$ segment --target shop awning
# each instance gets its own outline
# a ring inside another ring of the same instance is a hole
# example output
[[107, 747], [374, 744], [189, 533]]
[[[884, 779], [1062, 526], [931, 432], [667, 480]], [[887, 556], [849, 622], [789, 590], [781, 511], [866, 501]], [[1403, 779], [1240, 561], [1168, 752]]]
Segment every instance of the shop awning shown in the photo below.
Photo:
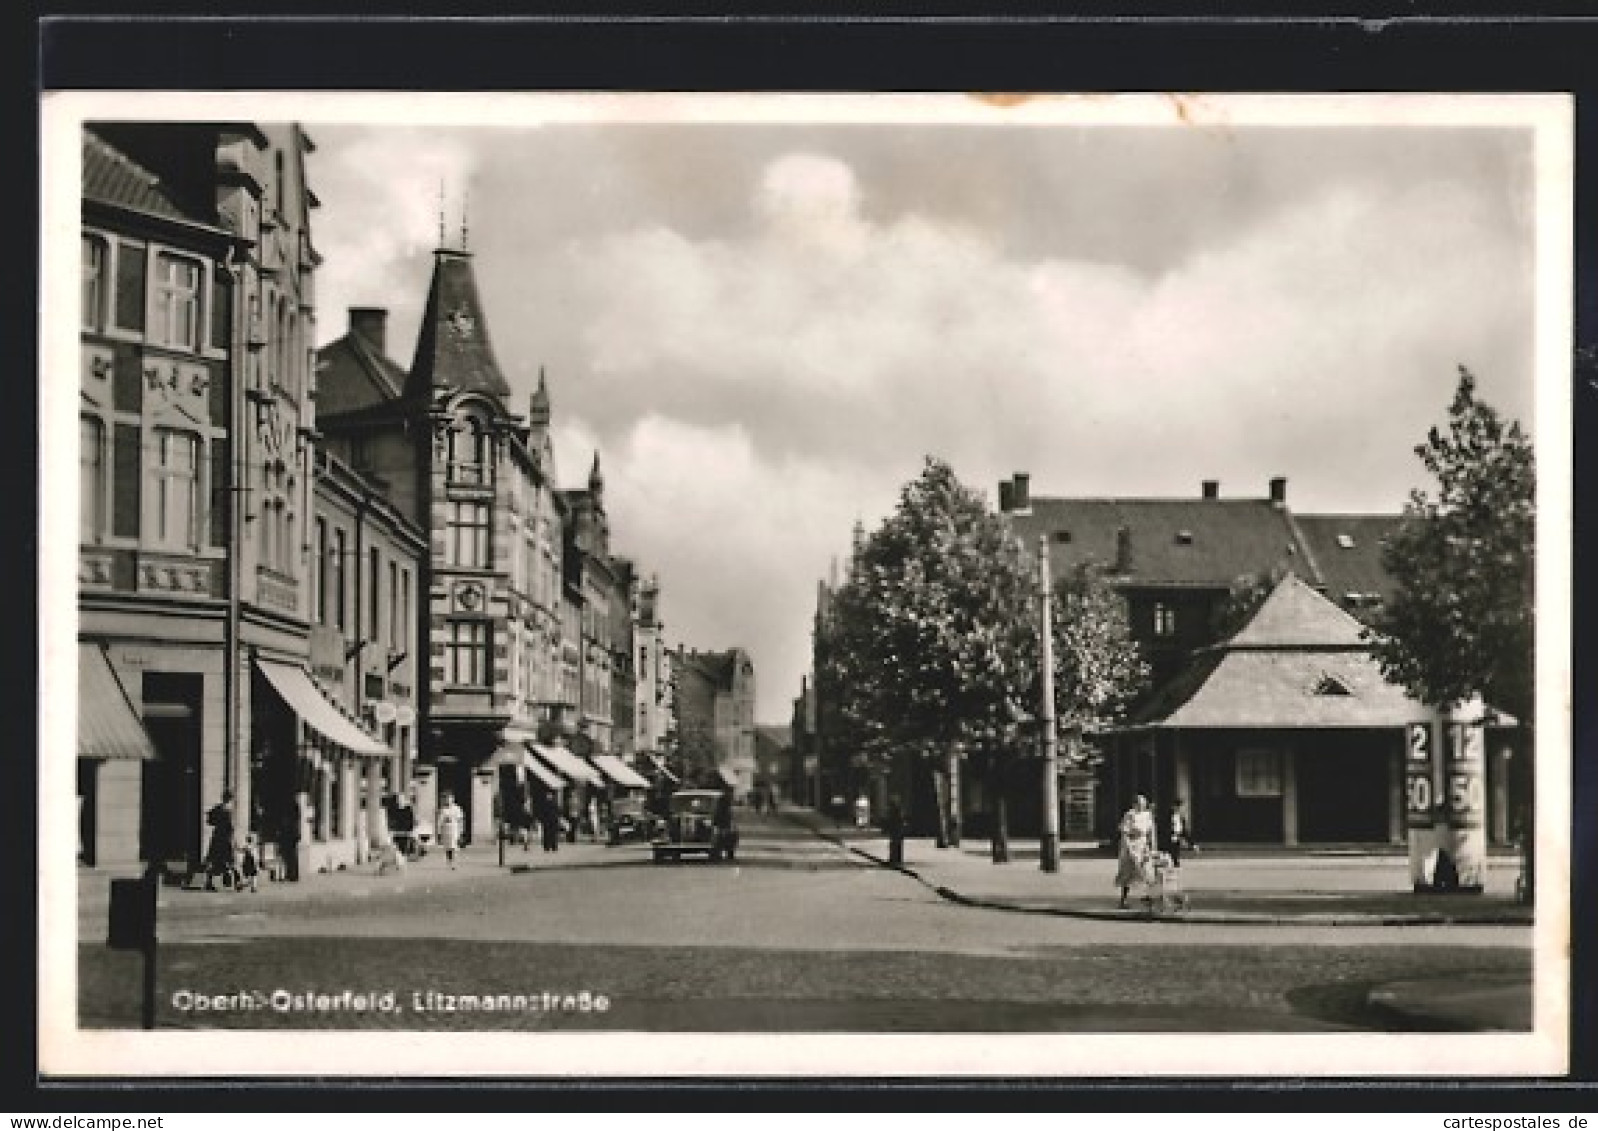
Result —
[[79, 642], [78, 725], [78, 756], [103, 759], [155, 760], [156, 753], [139, 717], [101, 646]]
[[670, 770], [662, 758], [651, 754], [649, 757], [656, 771], [673, 783], [677, 783], [680, 781], [679, 777]]
[[566, 783], [557, 775], [550, 770], [524, 747], [522, 752], [523, 756], [523, 763], [531, 775], [549, 790], [558, 791], [565, 788]]
[[601, 788], [604, 784], [604, 780], [598, 772], [564, 748], [545, 744], [534, 744], [531, 748], [533, 752], [561, 775], [573, 783], [587, 784]]
[[355, 724], [311, 679], [308, 672], [300, 666], [276, 661], [256, 660], [257, 666], [290, 707], [304, 723], [337, 745], [357, 754], [372, 756], [393, 756], [395, 752]]
[[625, 788], [634, 788], [643, 789], [648, 788], [649, 782], [614, 755], [606, 754], [595, 754], [592, 760], [602, 773], [618, 786]]

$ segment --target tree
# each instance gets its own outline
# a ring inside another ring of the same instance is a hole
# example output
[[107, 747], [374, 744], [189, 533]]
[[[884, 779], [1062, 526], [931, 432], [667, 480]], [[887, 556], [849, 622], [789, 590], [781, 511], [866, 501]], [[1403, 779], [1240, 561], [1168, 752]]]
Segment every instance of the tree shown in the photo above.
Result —
[[[1495, 410], [1476, 398], [1474, 376], [1462, 366], [1445, 433], [1434, 426], [1415, 451], [1436, 482], [1436, 494], [1413, 491], [1400, 527], [1384, 546], [1383, 563], [1398, 584], [1393, 597], [1377, 610], [1366, 636], [1385, 675], [1427, 704], [1445, 709], [1479, 696], [1488, 706], [1512, 713], [1526, 738], [1525, 756], [1515, 759], [1521, 799], [1517, 823], [1529, 846], [1533, 812], [1531, 760], [1535, 693], [1534, 632], [1535, 467], [1532, 446], [1517, 422], [1504, 422]], [[1526, 868], [1528, 898], [1533, 870]]]
[[929, 456], [920, 476], [903, 488], [897, 510], [859, 547], [848, 579], [836, 595], [831, 640], [845, 718], [862, 751], [880, 763], [898, 749], [947, 758], [944, 839], [958, 843], [958, 811], [951, 792], [958, 782], [958, 753], [968, 750], [997, 774], [1019, 745], [1027, 689], [1036, 686], [1036, 619], [1031, 610], [1032, 575], [1006, 525], [977, 494], [960, 483], [947, 463]]
[[[1128, 708], [1147, 688], [1152, 672], [1133, 636], [1126, 599], [1109, 584], [1099, 567], [1087, 562], [1055, 585], [1053, 619], [1055, 713], [1058, 726], [1070, 733], [1088, 735], [1103, 732], [1124, 720]], [[1085, 744], [1066, 751], [1063, 760], [1068, 765], [1096, 765], [1096, 753]]]
[[1367, 637], [1385, 674], [1425, 703], [1445, 708], [1478, 696], [1530, 726], [1534, 703], [1534, 587], [1535, 473], [1532, 446], [1517, 422], [1504, 422], [1493, 408], [1476, 398], [1474, 376], [1462, 366], [1446, 432], [1434, 426], [1415, 451], [1436, 483], [1435, 494], [1413, 490], [1400, 526], [1384, 545], [1383, 562], [1397, 584], [1392, 598], [1377, 611]]

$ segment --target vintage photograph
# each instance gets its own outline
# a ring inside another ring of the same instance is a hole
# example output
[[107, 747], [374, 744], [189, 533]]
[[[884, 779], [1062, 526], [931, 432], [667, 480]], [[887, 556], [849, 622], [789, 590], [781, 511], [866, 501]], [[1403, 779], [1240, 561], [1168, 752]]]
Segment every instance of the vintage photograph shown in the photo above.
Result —
[[1571, 103], [1555, 95], [1352, 95], [158, 94], [47, 94], [43, 163], [40, 1071], [65, 1075], [511, 1075], [1503, 1076], [1565, 1072], [1569, 1021]]

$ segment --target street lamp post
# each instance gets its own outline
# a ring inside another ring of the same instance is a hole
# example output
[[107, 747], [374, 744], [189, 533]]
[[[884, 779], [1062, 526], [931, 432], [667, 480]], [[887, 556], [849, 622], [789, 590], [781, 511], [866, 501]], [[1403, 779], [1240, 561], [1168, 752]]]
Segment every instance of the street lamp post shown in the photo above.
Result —
[[1042, 872], [1057, 873], [1059, 865], [1059, 818], [1056, 725], [1055, 721], [1050, 562], [1047, 535], [1039, 535], [1039, 585], [1041, 601], [1042, 665], [1042, 691], [1038, 718], [1041, 732], [1043, 755], [1043, 817], [1040, 847], [1040, 865]]

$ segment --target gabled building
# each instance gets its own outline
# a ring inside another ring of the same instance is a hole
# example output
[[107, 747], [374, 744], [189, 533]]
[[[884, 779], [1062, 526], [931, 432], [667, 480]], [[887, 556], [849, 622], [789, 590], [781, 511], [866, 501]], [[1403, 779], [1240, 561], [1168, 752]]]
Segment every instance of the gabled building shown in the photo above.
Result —
[[755, 782], [755, 675], [751, 658], [742, 648], [718, 652], [679, 651], [674, 659], [679, 740], [684, 766], [711, 781], [717, 779], [733, 787], [739, 797], [747, 796]]
[[[1154, 796], [1183, 799], [1198, 836], [1215, 842], [1336, 843], [1402, 842], [1405, 834], [1404, 783], [1407, 727], [1431, 722], [1434, 711], [1385, 679], [1362, 636], [1360, 622], [1295, 575], [1288, 574], [1241, 629], [1227, 639], [1197, 651], [1177, 677], [1163, 686], [1124, 730], [1107, 764], [1112, 782], [1124, 778], [1153, 781]], [[1486, 810], [1492, 828], [1507, 808], [1508, 732], [1488, 730]]]
[[[81, 659], [110, 665], [90, 674], [104, 686], [108, 674], [152, 741], [139, 775], [137, 834], [130, 826], [131, 779], [124, 756], [79, 758], [87, 859], [127, 861], [131, 856], [193, 870], [202, 849], [204, 811], [231, 792], [236, 828], [256, 832], [267, 847], [290, 852], [315, 836], [316, 775], [341, 766], [365, 774], [392, 752], [343, 713], [309, 671], [313, 415], [314, 276], [321, 259], [312, 242], [310, 216], [317, 203], [304, 175], [311, 139], [294, 123], [119, 123], [91, 124], [83, 136], [83, 369], [80, 623]], [[133, 734], [120, 714], [116, 729], [119, 750], [133, 749]]]
[[380, 485], [397, 509], [427, 531], [428, 549], [420, 592], [428, 662], [417, 672], [421, 728], [416, 786], [418, 815], [429, 817], [440, 793], [448, 789], [467, 811], [469, 836], [491, 836], [499, 765], [521, 768], [526, 740], [575, 725], [581, 690], [570, 679], [577, 637], [566, 570], [566, 506], [557, 493], [548, 389], [542, 376], [524, 417], [510, 407], [511, 392], [494, 351], [468, 251], [440, 247], [437, 251], [412, 365], [405, 371], [387, 358], [381, 310], [353, 309], [348, 334], [320, 351], [320, 379], [326, 393], [317, 422], [331, 453]]

